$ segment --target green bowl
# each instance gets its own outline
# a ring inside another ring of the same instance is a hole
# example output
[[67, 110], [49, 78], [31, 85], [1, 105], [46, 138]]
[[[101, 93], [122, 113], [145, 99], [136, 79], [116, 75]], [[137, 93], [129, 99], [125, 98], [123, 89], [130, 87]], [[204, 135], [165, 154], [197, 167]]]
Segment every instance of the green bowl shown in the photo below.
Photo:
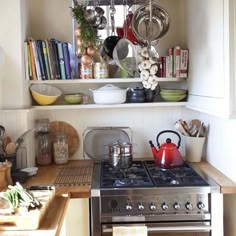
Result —
[[177, 94], [177, 95], [164, 94], [161, 92], [160, 91], [160, 95], [163, 100], [170, 102], [177, 102], [182, 100], [186, 98], [187, 96], [187, 94], [179, 94], [181, 95]]
[[83, 94], [81, 93], [75, 93], [73, 94], [65, 94], [64, 97], [64, 101], [69, 104], [80, 104], [82, 101]]
[[163, 94], [172, 95], [182, 95], [187, 93], [187, 90], [183, 89], [161, 89], [161, 91]]

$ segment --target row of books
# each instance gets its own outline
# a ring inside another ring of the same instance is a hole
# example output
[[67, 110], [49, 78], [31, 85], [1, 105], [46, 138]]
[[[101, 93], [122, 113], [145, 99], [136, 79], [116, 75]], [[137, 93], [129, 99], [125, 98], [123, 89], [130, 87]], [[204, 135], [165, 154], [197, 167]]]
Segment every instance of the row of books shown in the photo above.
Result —
[[35, 40], [31, 38], [26, 40], [24, 44], [25, 55], [26, 79], [29, 80], [51, 80], [60, 79], [64, 80], [72, 78], [72, 65], [71, 67], [72, 52], [73, 52], [71, 43], [66, 42], [62, 42], [56, 39], [52, 39], [42, 40], [39, 39]]
[[161, 57], [160, 59], [161, 59], [159, 74], [160, 77], [170, 77], [183, 78], [187, 78], [188, 74], [189, 49], [184, 49], [179, 46], [176, 46], [172, 48], [168, 48], [167, 51], [166, 55]]

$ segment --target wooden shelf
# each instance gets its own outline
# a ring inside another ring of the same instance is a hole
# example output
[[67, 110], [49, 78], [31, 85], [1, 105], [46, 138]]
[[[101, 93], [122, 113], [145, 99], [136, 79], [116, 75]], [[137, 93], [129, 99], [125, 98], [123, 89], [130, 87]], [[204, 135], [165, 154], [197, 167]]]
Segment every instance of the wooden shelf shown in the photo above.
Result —
[[[141, 82], [141, 78], [108, 78], [106, 79], [80, 79], [62, 80], [30, 80], [29, 83], [30, 84], [44, 83], [51, 84], [81, 84], [100, 83], [126, 83]], [[185, 78], [177, 78], [173, 77], [171, 78], [159, 78], [158, 81], [161, 82], [177, 82], [184, 81], [187, 79]]]
[[54, 109], [54, 110], [73, 109], [103, 109], [110, 108], [108, 109], [115, 108], [138, 108], [159, 107], [182, 106], [186, 106], [187, 102], [154, 102], [152, 103], [133, 103], [115, 104], [109, 105], [93, 104], [89, 104], [83, 105], [85, 104], [71, 105], [58, 105], [38, 106], [32, 106], [32, 109], [37, 110], [49, 110]]
[[[109, 105], [91, 104], [85, 104], [87, 105], [81, 104], [74, 105], [62, 104], [57, 104], [45, 106], [33, 105], [35, 106], [30, 107], [30, 109], [37, 110], [49, 110], [54, 109], [52, 110], [74, 109], [105, 109], [110, 108], [108, 109], [115, 108], [137, 108], [154, 107], [185, 106], [186, 106], [187, 102], [154, 102], [150, 103], [135, 103], [113, 104]], [[82, 84], [86, 85], [87, 84], [118, 83], [141, 83], [141, 79], [139, 78], [108, 78], [106, 79], [83, 79], [61, 80], [33, 80], [29, 81], [29, 84], [38, 84], [42, 83], [49, 84], [68, 85]], [[174, 77], [170, 78], [159, 78], [158, 82], [177, 82], [184, 81], [187, 79], [185, 78], [177, 78]]]

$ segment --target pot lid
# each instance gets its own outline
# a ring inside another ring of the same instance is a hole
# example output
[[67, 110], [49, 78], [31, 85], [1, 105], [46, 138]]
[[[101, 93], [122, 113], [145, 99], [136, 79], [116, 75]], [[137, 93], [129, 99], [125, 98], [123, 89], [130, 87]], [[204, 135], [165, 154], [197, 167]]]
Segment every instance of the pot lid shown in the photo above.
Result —
[[117, 148], [122, 147], [120, 148], [128, 147], [132, 146], [132, 144], [128, 142], [126, 142], [122, 140], [117, 140], [116, 142], [108, 144], [110, 145], [108, 146], [115, 147], [119, 147]]
[[99, 88], [96, 90], [94, 91], [102, 91], [100, 92], [105, 91], [109, 91], [120, 90], [124, 90], [120, 88], [111, 84], [108, 84], [104, 86]]
[[111, 143], [115, 143], [118, 140], [122, 140], [122, 142], [130, 143], [132, 139], [132, 132], [130, 128], [128, 127], [90, 127], [85, 130], [83, 136], [83, 151], [84, 157], [87, 157], [92, 159], [96, 161], [99, 161], [104, 160], [108, 158], [109, 151], [109, 147], [107, 146]]

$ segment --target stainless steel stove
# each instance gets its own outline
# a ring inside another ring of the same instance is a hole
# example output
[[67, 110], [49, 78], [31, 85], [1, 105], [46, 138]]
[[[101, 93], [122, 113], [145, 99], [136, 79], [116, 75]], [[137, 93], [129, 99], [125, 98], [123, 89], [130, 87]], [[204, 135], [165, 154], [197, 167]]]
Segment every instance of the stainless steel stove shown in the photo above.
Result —
[[219, 187], [216, 183], [199, 171], [186, 164], [181, 167], [170, 169], [161, 169], [152, 161], [134, 161], [131, 167], [126, 170], [117, 170], [110, 166], [108, 162], [95, 163], [91, 194], [90, 206], [91, 212], [91, 236], [112, 235], [112, 227], [123, 226], [146, 225], [150, 234], [155, 235], [178, 235], [178, 233], [189, 236], [193, 235], [197, 236], [214, 235], [215, 231], [217, 236], [222, 232], [222, 223], [216, 223], [216, 213], [221, 218], [223, 213], [221, 208], [217, 209], [222, 203], [222, 198]]

